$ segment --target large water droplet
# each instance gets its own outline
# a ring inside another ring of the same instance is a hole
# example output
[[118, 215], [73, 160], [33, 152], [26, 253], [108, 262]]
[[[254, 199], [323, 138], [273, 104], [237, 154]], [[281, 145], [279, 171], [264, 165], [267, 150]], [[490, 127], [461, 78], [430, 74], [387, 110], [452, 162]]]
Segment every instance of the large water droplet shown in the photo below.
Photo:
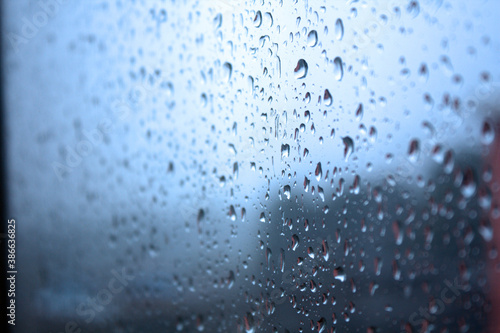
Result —
[[311, 30], [313, 31], [310, 31], [307, 37], [307, 42], [308, 46], [313, 47], [317, 45], [318, 39], [317, 33], [316, 30]]
[[308, 72], [308, 66], [305, 60], [304, 59], [300, 59], [298, 62], [296, 67], [294, 71], [295, 72], [295, 76], [298, 80], [299, 79], [305, 78]]

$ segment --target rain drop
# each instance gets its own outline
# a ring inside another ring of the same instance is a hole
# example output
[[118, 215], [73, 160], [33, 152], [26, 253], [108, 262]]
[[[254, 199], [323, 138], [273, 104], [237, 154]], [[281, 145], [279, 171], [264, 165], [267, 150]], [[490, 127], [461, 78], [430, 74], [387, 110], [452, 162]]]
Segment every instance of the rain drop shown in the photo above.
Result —
[[347, 162], [354, 150], [354, 143], [352, 139], [348, 136], [342, 138], [344, 146], [344, 158], [346, 162]]
[[343, 69], [342, 60], [340, 57], [336, 57], [334, 60], [334, 77], [337, 81], [341, 81], [343, 77]]
[[310, 31], [307, 37], [307, 42], [308, 46], [313, 47], [317, 45], [318, 39], [317, 32], [315, 30], [311, 30], [313, 31]]
[[294, 71], [295, 72], [295, 76], [298, 80], [299, 79], [305, 78], [308, 72], [308, 66], [305, 60], [304, 59], [300, 59], [298, 62], [296, 67]]
[[336, 23], [335, 24], [335, 36], [338, 41], [342, 40], [344, 33], [344, 27], [343, 23], [341, 19], [337, 19]]

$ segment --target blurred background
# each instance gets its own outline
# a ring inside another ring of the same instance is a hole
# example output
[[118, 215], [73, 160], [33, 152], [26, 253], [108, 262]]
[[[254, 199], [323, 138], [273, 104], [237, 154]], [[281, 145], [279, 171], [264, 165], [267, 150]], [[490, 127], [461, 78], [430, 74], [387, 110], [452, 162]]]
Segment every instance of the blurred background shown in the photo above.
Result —
[[500, 145], [500, 71], [499, 2], [494, 0], [378, 0], [166, 1], [140, 0], [7, 0], [2, 2], [2, 77], [5, 177], [8, 218], [16, 218], [17, 279], [15, 332], [469, 332], [500, 332], [499, 237]]

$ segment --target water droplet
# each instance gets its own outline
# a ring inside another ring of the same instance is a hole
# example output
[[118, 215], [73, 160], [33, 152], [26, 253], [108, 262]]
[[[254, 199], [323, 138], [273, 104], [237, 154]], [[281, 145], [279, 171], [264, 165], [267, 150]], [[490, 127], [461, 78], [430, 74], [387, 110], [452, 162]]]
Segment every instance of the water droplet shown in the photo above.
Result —
[[340, 57], [336, 57], [334, 60], [334, 77], [337, 81], [341, 81], [343, 77], [343, 67], [342, 60]]
[[282, 158], [289, 157], [290, 153], [290, 146], [287, 144], [282, 144], [281, 147], [281, 156]]
[[207, 95], [204, 93], [202, 93], [201, 96], [201, 106], [203, 107], [207, 106], [207, 100], [208, 102]]
[[482, 127], [481, 136], [481, 140], [483, 144], [488, 145], [492, 143], [494, 141], [495, 137], [495, 132], [494, 127], [491, 121], [487, 120], [486, 119], [483, 123]]
[[244, 317], [243, 320], [243, 324], [245, 332], [246, 333], [253, 333], [255, 332], [254, 323], [254, 319], [252, 314], [248, 312]]
[[203, 331], [204, 329], [203, 317], [201, 315], [197, 315], [196, 322], [196, 327], [198, 331]]
[[484, 240], [487, 242], [491, 241], [493, 238], [493, 228], [488, 220], [482, 220], [479, 229], [479, 231]]
[[239, 169], [238, 164], [239, 163], [235, 162], [233, 164], [233, 173], [234, 179], [238, 179]]
[[266, 221], [265, 213], [263, 212], [261, 212], [259, 220], [261, 223], [265, 223]]
[[298, 80], [299, 79], [305, 78], [308, 72], [308, 66], [305, 60], [304, 59], [300, 59], [298, 62], [296, 67], [294, 71], [295, 72], [295, 76]]
[[322, 255], [324, 260], [327, 261], [328, 261], [329, 257], [329, 248], [328, 244], [324, 239], [322, 242]]
[[295, 234], [293, 235], [292, 236], [292, 250], [295, 251], [299, 245], [299, 237]]
[[377, 137], [377, 132], [376, 128], [372, 126], [370, 129], [369, 134], [370, 141], [372, 142], [372, 143], [376, 141]]
[[222, 16], [219, 12], [215, 17], [213, 21], [214, 28], [217, 29], [221, 27], [222, 23]]
[[332, 101], [333, 101], [332, 97], [328, 89], [325, 89], [323, 98], [325, 103], [325, 106], [330, 106], [332, 105]]
[[341, 19], [337, 19], [336, 23], [335, 24], [335, 36], [337, 40], [342, 40], [344, 33], [344, 27], [343, 23]]
[[233, 205], [231, 205], [229, 209], [229, 213], [228, 214], [231, 220], [234, 221], [236, 220], [236, 214], [235, 209]]
[[354, 143], [352, 139], [348, 136], [342, 138], [344, 146], [344, 158], [346, 162], [347, 162], [354, 150]]
[[197, 217], [197, 222], [198, 232], [201, 233], [202, 226], [205, 215], [205, 213], [203, 209], [199, 209], [199, 211]]
[[316, 328], [317, 328], [317, 332], [320, 333], [326, 332], [326, 328], [327, 322], [325, 318], [321, 318], [317, 323]]
[[257, 27], [257, 28], [261, 26], [262, 22], [262, 15], [261, 11], [257, 11], [257, 12], [254, 18], [253, 22], [255, 27]]
[[322, 171], [321, 162], [319, 162], [316, 167], [315, 171], [315, 175], [317, 180], [318, 180], [319, 182], [322, 177]]
[[364, 110], [363, 105], [364, 104], [360, 103], [356, 111], [355, 116], [357, 121], [361, 121], [363, 117], [364, 113]]
[[309, 191], [310, 181], [306, 176], [304, 179], [304, 191], [307, 192]]
[[473, 196], [476, 191], [476, 185], [475, 176], [473, 171], [470, 167], [465, 170], [463, 177], [461, 188], [461, 192], [464, 197], [469, 198]]
[[418, 1], [414, 0], [411, 0], [407, 7], [408, 14], [409, 13], [415, 18], [420, 12], [420, 6]]
[[429, 76], [429, 71], [427, 65], [428, 64], [422, 63], [420, 67], [418, 72], [420, 76], [423, 81], [427, 81]]
[[334, 278], [342, 282], [344, 282], [346, 280], [346, 276], [342, 267], [338, 266], [340, 267], [335, 268], [333, 272]]
[[399, 221], [394, 221], [393, 224], [393, 231], [396, 243], [396, 245], [401, 245], [403, 240], [403, 233], [401, 229], [401, 225]]
[[410, 142], [410, 143], [408, 151], [408, 157], [411, 162], [414, 163], [417, 161], [420, 153], [420, 145], [418, 140], [416, 139], [415, 139]]
[[228, 82], [230, 81], [232, 74], [232, 65], [230, 64], [231, 63], [225, 62], [223, 66], [223, 81], [227, 83]]
[[235, 279], [235, 275], [233, 271], [232, 270], [229, 272], [229, 276], [227, 280], [228, 288], [229, 289], [231, 289], [234, 284]]
[[269, 28], [273, 26], [274, 20], [271, 13], [267, 12], [264, 15], [263, 21], [265, 25], [265, 27]]
[[272, 252], [270, 248], [268, 246], [266, 249], [266, 263], [269, 268], [271, 262]]
[[431, 155], [434, 161], [438, 163], [442, 163], [444, 159], [444, 154], [442, 146], [440, 144], [436, 144], [433, 148], [431, 152]]
[[315, 257], [314, 249], [312, 247], [308, 247], [307, 249], [307, 253], [310, 258], [312, 259], [316, 258]]
[[280, 268], [281, 272], [284, 272], [285, 266], [285, 253], [284, 249], [280, 249]]
[[285, 185], [283, 189], [284, 195], [288, 198], [286, 199], [290, 199], [291, 195], [291, 189], [289, 185]]
[[310, 31], [307, 37], [307, 42], [308, 46], [313, 47], [317, 45], [318, 39], [317, 32], [315, 30], [311, 30], [313, 31]]

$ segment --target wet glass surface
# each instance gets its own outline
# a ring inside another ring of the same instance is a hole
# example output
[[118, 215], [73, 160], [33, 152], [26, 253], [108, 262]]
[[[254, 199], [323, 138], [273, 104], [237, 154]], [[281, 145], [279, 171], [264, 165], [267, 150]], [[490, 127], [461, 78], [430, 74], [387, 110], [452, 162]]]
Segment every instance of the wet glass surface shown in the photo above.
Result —
[[497, 332], [500, 297], [498, 256], [500, 212], [498, 204], [500, 186], [499, 93], [500, 83], [498, 1], [433, 0], [345, 1], [49, 1], [10, 0], [3, 2], [5, 123], [7, 127], [9, 214], [17, 220], [17, 332]]

